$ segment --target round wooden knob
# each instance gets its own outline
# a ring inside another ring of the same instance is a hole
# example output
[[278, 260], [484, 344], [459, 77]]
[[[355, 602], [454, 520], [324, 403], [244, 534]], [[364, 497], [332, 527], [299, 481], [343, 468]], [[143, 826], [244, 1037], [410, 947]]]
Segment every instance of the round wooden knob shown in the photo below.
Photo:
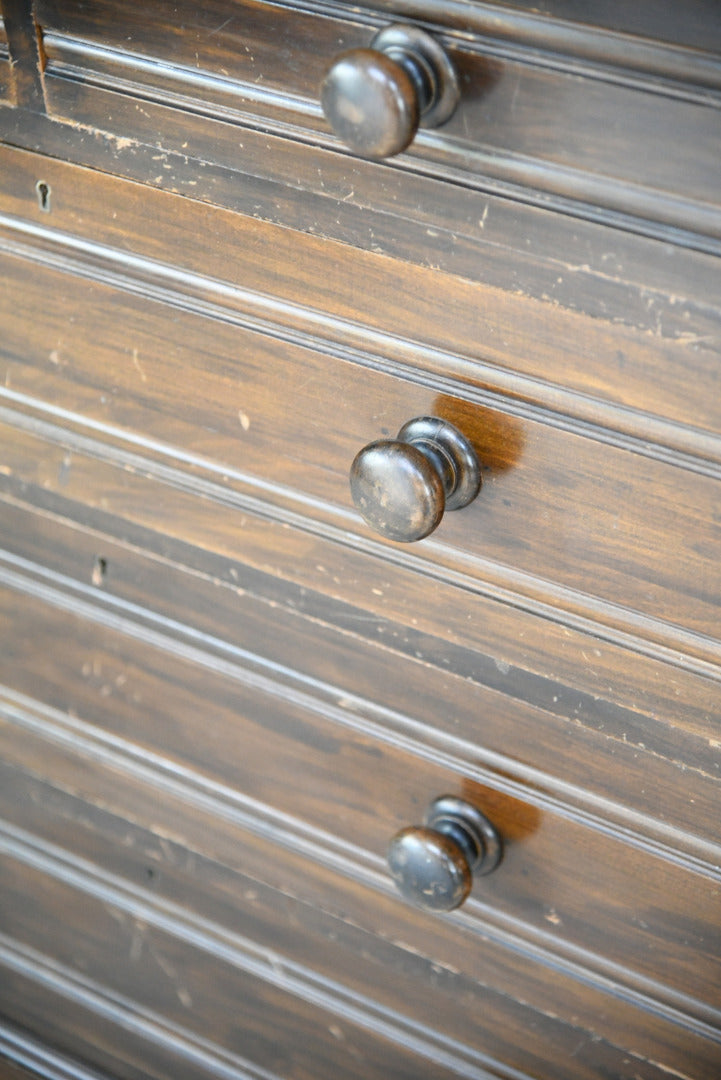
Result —
[[430, 534], [439, 524], [445, 510], [461, 509], [475, 498], [481, 486], [480, 466], [474, 449], [465, 437], [451, 423], [432, 417], [419, 417], [404, 425], [395, 440], [379, 440], [371, 443], [360, 451], [353, 462], [350, 475], [351, 493], [356, 506], [368, 524], [386, 538], [403, 542], [419, 540]]
[[405, 26], [391, 26], [380, 31], [368, 47], [351, 50], [338, 56], [327, 73], [321, 89], [321, 103], [325, 115], [338, 137], [359, 156], [376, 159], [392, 156], [404, 150], [414, 138], [419, 125], [433, 127], [444, 123], [456, 108], [459, 95], [458, 82], [451, 62], [437, 41], [419, 28]]
[[470, 893], [474, 875], [486, 875], [497, 867], [502, 857], [502, 844], [496, 829], [480, 811], [470, 804], [453, 796], [444, 796], [432, 802], [426, 814], [425, 825], [402, 829], [391, 841], [388, 852], [388, 862], [394, 881], [404, 897], [429, 910], [451, 911], [460, 906]]

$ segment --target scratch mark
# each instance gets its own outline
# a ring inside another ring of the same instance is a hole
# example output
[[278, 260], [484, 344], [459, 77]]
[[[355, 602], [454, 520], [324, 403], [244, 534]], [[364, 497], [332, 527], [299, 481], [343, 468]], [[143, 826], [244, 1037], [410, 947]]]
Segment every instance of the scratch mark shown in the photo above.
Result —
[[163, 837], [159, 837], [159, 845], [165, 858], [169, 864], [174, 865], [176, 861], [173, 850], [169, 842]]
[[510, 112], [512, 116], [516, 108], [517, 98], [520, 90], [521, 78], [520, 71], [516, 78], [516, 83], [513, 92], [510, 105]]
[[133, 364], [140, 376], [142, 382], [145, 383], [147, 382], [147, 376], [139, 361], [138, 352], [137, 348], [132, 348], [132, 354]]
[[208, 37], [211, 37], [221, 31], [233, 21], [234, 16], [229, 16], [223, 23], [208, 34]]
[[238, 415], [239, 421], [243, 430], [247, 432], [250, 426], [250, 418], [241, 410], [239, 410]]
[[72, 457], [70, 453], [64, 455], [58, 471], [57, 483], [59, 487], [64, 487], [67, 483], [72, 461]]
[[142, 954], [146, 924], [139, 920], [136, 920], [133, 926], [130, 951], [130, 960], [135, 963]]

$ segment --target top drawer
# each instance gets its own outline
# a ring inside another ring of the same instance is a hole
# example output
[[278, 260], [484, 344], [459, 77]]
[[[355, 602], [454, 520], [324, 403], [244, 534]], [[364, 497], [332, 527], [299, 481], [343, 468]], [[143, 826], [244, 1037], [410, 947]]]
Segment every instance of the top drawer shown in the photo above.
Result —
[[[279, 5], [242, 0], [213, 0], [200, 6], [188, 0], [173, 4], [172, 13], [163, 4], [129, 6], [108, 0], [89, 5], [68, 0], [39, 0], [35, 13], [44, 35], [49, 111], [127, 137], [147, 138], [148, 104], [166, 104], [192, 114], [185, 138], [179, 137], [176, 148], [192, 148], [192, 131], [199, 114], [329, 147], [340, 148], [320, 110], [319, 87], [330, 64], [345, 49], [368, 46], [379, 27], [404, 20], [426, 27], [445, 48], [458, 74], [461, 94], [458, 108], [444, 126], [420, 133], [401, 168], [419, 168], [473, 188], [499, 186], [537, 203], [551, 200], [596, 218], [603, 210], [640, 219], [648, 226], [677, 225], [706, 237], [719, 237], [716, 147], [720, 80], [714, 54], [655, 41], [654, 32], [618, 34], [587, 26], [582, 28], [484, 5], [376, 4], [365, 8], [330, 2], [319, 7], [301, 3]], [[219, 142], [211, 158], [231, 164], [244, 154], [236, 133], [225, 145]], [[172, 133], [162, 124], [164, 146], [174, 145]], [[674, 154], [668, 154], [666, 132], [674, 130]], [[709, 13], [710, 41], [719, 18]]]

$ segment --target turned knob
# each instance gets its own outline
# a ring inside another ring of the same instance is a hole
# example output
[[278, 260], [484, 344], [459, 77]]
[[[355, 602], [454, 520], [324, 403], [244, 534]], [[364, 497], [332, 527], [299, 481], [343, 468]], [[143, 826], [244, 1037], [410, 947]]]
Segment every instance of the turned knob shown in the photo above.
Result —
[[370, 47], [350, 50], [338, 56], [327, 73], [321, 89], [321, 104], [326, 117], [337, 136], [359, 156], [376, 159], [392, 156], [404, 150], [413, 139], [419, 126], [436, 127], [447, 121], [455, 109], [459, 96], [458, 81], [452, 64], [440, 44], [430, 35], [416, 27], [393, 25], [382, 30], [371, 40]]
[[403, 829], [392, 839], [388, 852], [388, 862], [395, 884], [405, 898], [429, 910], [451, 911], [460, 906], [470, 893], [474, 875], [485, 875], [497, 868], [502, 856], [502, 844], [497, 830], [480, 811], [470, 804], [453, 796], [444, 796], [431, 803], [426, 814], [425, 826], [414, 826]]
[[353, 462], [350, 475], [351, 493], [356, 506], [368, 524], [386, 538], [404, 542], [419, 540], [430, 534], [439, 524], [445, 510], [459, 509], [469, 504], [478, 494], [481, 484], [480, 466], [475, 451], [464, 435], [448, 422], [432, 417], [419, 417], [404, 424], [395, 440], [378, 440], [362, 448]]

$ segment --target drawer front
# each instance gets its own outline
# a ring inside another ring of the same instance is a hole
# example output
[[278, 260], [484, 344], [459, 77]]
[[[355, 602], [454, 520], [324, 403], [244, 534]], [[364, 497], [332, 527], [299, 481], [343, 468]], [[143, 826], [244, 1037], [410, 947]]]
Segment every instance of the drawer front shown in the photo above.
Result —
[[[477, 768], [470, 731], [465, 745], [434, 730], [432, 714], [421, 728], [424, 707], [415, 703], [421, 696], [442, 703], [448, 679], [438, 688], [439, 675], [418, 675], [412, 662], [391, 656], [373, 672], [353, 640], [337, 646], [323, 682], [304, 660], [290, 668], [294, 617], [273, 606], [247, 624], [242, 597], [236, 619], [241, 640], [204, 635], [193, 623], [165, 619], [144, 606], [104, 603], [100, 592], [93, 609], [80, 582], [8, 565], [1, 599], [2, 633], [10, 645], [0, 665], [0, 682], [17, 693], [77, 718], [89, 738], [196, 778], [195, 783], [246, 808], [264, 807], [280, 821], [298, 821], [316, 843], [337, 848], [351, 874], [380, 867], [390, 838], [401, 826], [418, 824], [428, 801], [448, 791], [462, 794], [492, 818], [505, 838], [506, 855], [499, 871], [478, 881], [467, 909], [469, 928], [482, 937], [489, 929], [516, 935], [516, 946], [541, 940], [566, 963], [581, 956], [598, 979], [612, 964], [631, 989], [651, 979], [671, 1000], [692, 999], [700, 1017], [712, 1005], [719, 976], [715, 926], [718, 910], [718, 873], [710, 852], [707, 863], [658, 842], [653, 822], [638, 818], [635, 832], [622, 826], [622, 807], [616, 807], [617, 825], [590, 796], [585, 809], [567, 802], [562, 782], [548, 775], [546, 795], [509, 783], [498, 760], [495, 770]], [[357, 664], [377, 683], [372, 701], [353, 694], [344, 674]], [[719, 784], [685, 786], [699, 813], [712, 813]], [[300, 619], [306, 657], [327, 648], [312, 619]], [[518, 740], [524, 713], [509, 700], [506, 724]], [[251, 641], [265, 641], [277, 635], [277, 659], [250, 650]], [[210, 609], [218, 587], [208, 583], [196, 606]], [[105, 549], [106, 566], [117, 574], [125, 556]], [[184, 595], [182, 577], [158, 592]], [[395, 695], [406, 701], [406, 717], [391, 709]], [[478, 732], [476, 753], [485, 751]]]
[[[3, 494], [3, 579], [13, 588], [42, 597], [44, 584], [51, 588], [61, 613], [78, 601], [86, 613], [97, 603], [114, 613], [141, 611], [150, 630], [173, 626], [186, 643], [205, 641], [223, 656], [249, 663], [267, 694], [277, 681], [279, 698], [316, 687], [336, 723], [385, 742], [409, 740], [417, 757], [432, 762], [440, 754], [468, 777], [543, 806], [548, 798], [566, 818], [586, 820], [602, 831], [612, 825], [643, 849], [652, 843], [683, 858], [696, 857], [711, 873], [717, 856], [714, 810], [719, 787], [708, 769], [717, 687], [712, 680], [659, 657], [645, 659], [578, 633], [565, 632], [566, 657], [559, 652], [556, 672], [548, 671], [549, 639], [549, 620], [509, 611], [479, 598], [475, 612], [488, 637], [466, 635], [462, 645], [427, 618], [405, 627], [393, 594], [401, 584], [404, 598], [414, 600], [412, 574], [380, 590], [374, 558], [345, 560], [330, 540], [309, 546], [301, 531], [265, 524], [253, 509], [220, 513], [232, 536], [238, 531], [244, 538], [244, 561], [211, 551], [209, 531], [181, 539], [137, 525], [131, 507], [146, 504], [151, 490], [166, 509], [173, 499], [173, 489], [142, 481], [129, 486], [111, 514], [74, 502], [66, 490], [60, 498], [33, 484], [9, 485]], [[430, 610], [458, 607], [456, 591], [446, 586], [430, 593], [423, 578], [415, 582], [416, 596], [431, 600]], [[35, 438], [26, 445], [47, 476], [64, 469], [62, 460]], [[107, 468], [96, 478], [80, 464], [81, 486], [111, 492], [119, 477]], [[334, 580], [357, 578], [356, 603], [334, 596]], [[316, 572], [280, 580], [275, 576], [286, 559], [290, 567], [307, 560]], [[584, 684], [577, 668], [590, 654], [598, 668]], [[537, 668], [532, 648], [534, 636], [546, 646]]]
[[[470, 508], [447, 515], [435, 537], [415, 547], [408, 557], [423, 560], [439, 574], [463, 573], [474, 584], [484, 579], [627, 629], [641, 625], [640, 616], [648, 617], [645, 632], [669, 645], [705, 657], [718, 656], [716, 642], [721, 526], [706, 510], [718, 501], [718, 480], [708, 463], [670, 456], [585, 425], [565, 422], [538, 409], [509, 407], [509, 399], [446, 380], [443, 393], [428, 373], [407, 368], [405, 378], [379, 367], [374, 358], [308, 339], [298, 344], [276, 327], [244, 328], [242, 317], [226, 321], [198, 304], [189, 313], [172, 292], [163, 304], [138, 295], [140, 282], [122, 288], [48, 266], [14, 255], [4, 260], [4, 274], [14, 284], [5, 293], [6, 399], [13, 404], [19, 395], [126, 433], [130, 444], [151, 436], [179, 466], [193, 459], [217, 475], [243, 478], [267, 498], [287, 497], [311, 517], [328, 509], [340, 527], [354, 530], [360, 542], [376, 543], [351, 507], [347, 474], [357, 451], [377, 437], [393, 437], [406, 420], [429, 413], [451, 421], [465, 433], [477, 450], [484, 478], [483, 491]], [[42, 304], [44, 316], [27, 335], [32, 313]], [[682, 634], [675, 623], [698, 635]], [[293, 266], [301, 255], [288, 252]]]
[[[481, 176], [539, 202], [544, 196], [567, 206], [584, 203], [655, 222], [674, 223], [718, 236], [714, 109], [704, 108], [705, 98], [720, 88], [711, 50], [687, 54], [660, 94], [654, 64], [669, 66], [669, 50], [661, 44], [635, 50], [632, 35], [611, 54], [603, 31], [596, 38], [591, 30], [586, 41], [565, 41], [580, 54], [559, 57], [558, 44], [521, 16], [490, 17], [481, 11], [427, 6], [416, 15], [446, 49], [460, 81], [460, 104], [447, 124], [418, 134], [409, 155], [438, 175], [476, 186]], [[412, 4], [382, 12], [329, 3], [319, 15], [311, 5], [213, 1], [200, 9], [189, 1], [175, 5], [171, 21], [160, 5], [129, 12], [115, 0], [89, 5], [38, 0], [35, 14], [44, 38], [46, 90], [51, 114], [89, 124], [125, 138], [137, 136], [143, 120], [122, 117], [122, 96], [167, 103], [192, 113], [201, 110], [240, 126], [269, 128], [290, 138], [337, 147], [319, 107], [320, 85], [332, 61], [345, 50], [368, 47], [379, 27], [413, 16]], [[666, 131], [673, 129], [678, 154], [666, 154]], [[652, 37], [656, 25], [650, 20], [646, 36]], [[510, 49], [506, 34], [517, 37]]]
[[[719, 459], [717, 374], [721, 335], [713, 257], [597, 227], [575, 243], [563, 215], [535, 213], [531, 218], [502, 200], [492, 202], [501, 217], [489, 243], [492, 219], [478, 227], [490, 197], [465, 201], [443, 185], [416, 186], [412, 177], [389, 187], [385, 177], [369, 174], [360, 205], [348, 201], [347, 183], [336, 178], [323, 155], [311, 150], [308, 170], [332, 186], [322, 197], [295, 189], [291, 177], [214, 174], [212, 186], [186, 198], [101, 173], [122, 165], [111, 156], [88, 169], [0, 146], [3, 248], [38, 251], [37, 258], [107, 281], [117, 281], [146, 296], [167, 297], [178, 309], [200, 309], [222, 322], [270, 329], [282, 339], [320, 341], [338, 357], [347, 356], [449, 389], [454, 386], [484, 402], [496, 391], [519, 410], [539, 408], [568, 422], [611, 430], [631, 439], [717, 463]], [[187, 168], [200, 186], [208, 166], [191, 158]], [[262, 143], [257, 153], [271, 157], [274, 174], [281, 168], [273, 144]], [[49, 186], [48, 210], [39, 206], [38, 181]], [[286, 167], [296, 169], [299, 150], [287, 148]], [[173, 186], [184, 184], [174, 161], [168, 173]], [[563, 257], [583, 264], [564, 274]], [[72, 131], [63, 131], [63, 140], [73, 149]], [[163, 166], [150, 166], [138, 147], [143, 170]]]
[[[3, 764], [0, 798], [6, 823], [0, 836], [4, 892], [3, 926], [15, 936], [11, 947], [1, 940], [3, 964], [10, 969], [0, 989], [5, 1016], [46, 1020], [43, 1031], [63, 1044], [69, 1019], [93, 1062], [101, 1055], [137, 1075], [213, 1075], [219, 1060], [254, 1071], [247, 1057], [251, 1047], [283, 1075], [344, 1072], [349, 1052], [373, 1076], [380, 1059], [399, 1076], [412, 1066], [418, 1075], [546, 1075], [558, 1059], [559, 1076], [592, 1078], [603, 1068], [620, 1077], [656, 1080], [664, 1073], [648, 1059], [663, 1046], [667, 1062], [712, 1077], [716, 1047], [696, 1031], [677, 1032], [662, 1016], [604, 996], [587, 981], [578, 981], [555, 965], [537, 970], [489, 934], [481, 941], [459, 920], [428, 918], [370, 886], [337, 873], [338, 859], [312, 861], [293, 833], [256, 817], [250, 832], [238, 827], [239, 817], [190, 804], [180, 790], [155, 799], [141, 778], [114, 762], [83, 761], [83, 798], [66, 789], [73, 782], [72, 755], [42, 739], [43, 772], [55, 774], [55, 784]], [[239, 1001], [253, 1013], [255, 996], [279, 1014], [294, 993], [306, 999], [276, 1031], [272, 1051], [263, 1019], [259, 1035], [227, 1023], [229, 1001], [237, 1019]], [[125, 1029], [119, 1033], [107, 1019], [107, 997], [97, 995], [98, 981], [110, 988]], [[66, 936], [51, 933], [66, 907], [70, 909]], [[299, 1056], [294, 1048], [306, 1025], [320, 1035], [312, 1044], [304, 1036]], [[279, 889], [266, 884], [268, 874], [282, 881]], [[64, 981], [66, 992], [58, 1014], [58, 992]], [[10, 823], [19, 818], [32, 835]]]

